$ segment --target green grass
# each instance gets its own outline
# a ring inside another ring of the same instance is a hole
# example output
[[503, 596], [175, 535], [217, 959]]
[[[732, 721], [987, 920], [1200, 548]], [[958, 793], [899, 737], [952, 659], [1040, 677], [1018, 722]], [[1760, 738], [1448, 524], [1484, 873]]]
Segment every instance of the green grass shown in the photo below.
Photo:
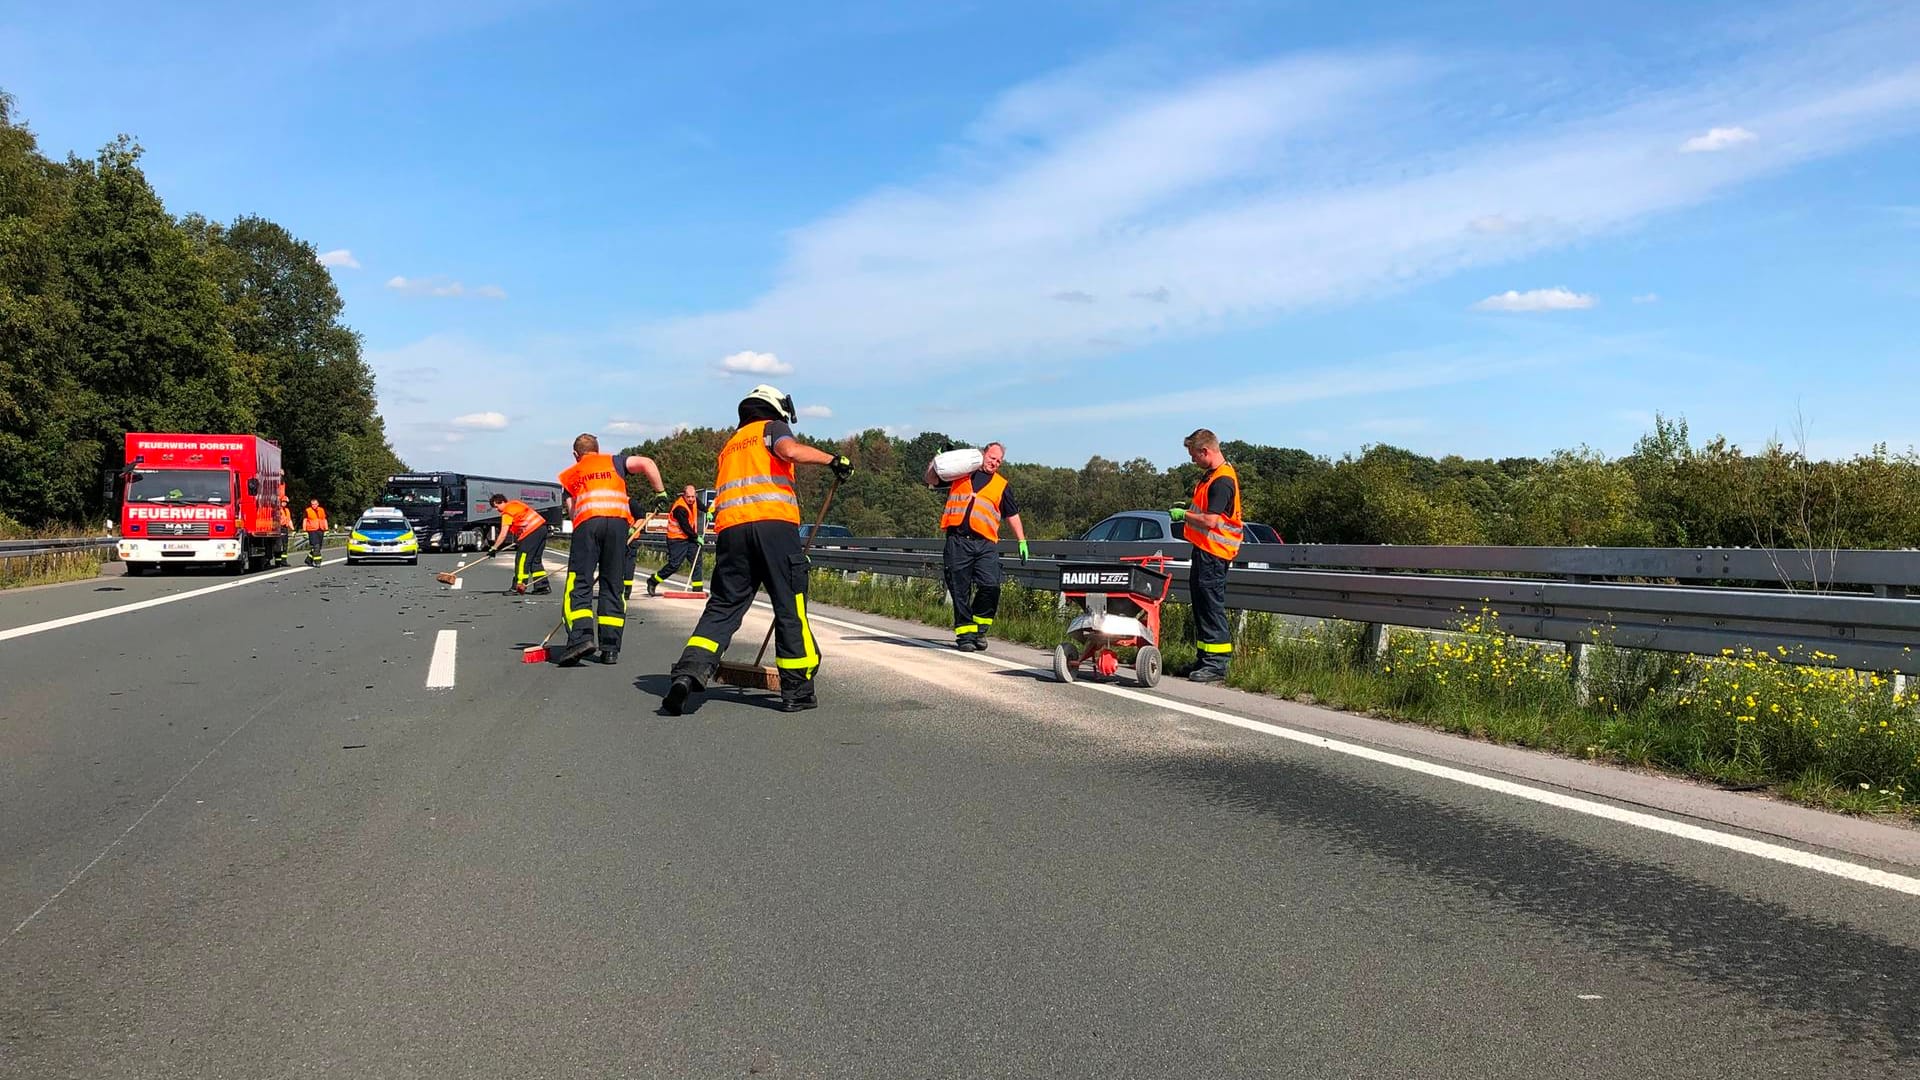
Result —
[[[1398, 629], [1383, 662], [1366, 662], [1360, 625], [1324, 622], [1307, 631], [1267, 613], [1243, 614], [1228, 684], [1239, 689], [1423, 725], [1479, 739], [1683, 775], [1730, 786], [1765, 787], [1801, 803], [1857, 814], [1920, 814], [1920, 689], [1900, 695], [1879, 675], [1798, 663], [1783, 655], [1746, 652], [1709, 658], [1615, 649], [1599, 638], [1592, 649], [1585, 701], [1568, 674], [1568, 655], [1560, 647], [1513, 638], [1500, 629], [1497, 612], [1461, 613], [1459, 631], [1439, 635]], [[952, 615], [938, 582], [815, 570], [809, 596], [820, 602], [950, 629]], [[1008, 586], [992, 636], [1046, 648], [1059, 643], [1066, 620], [1052, 593]], [[1182, 675], [1195, 663], [1186, 606], [1165, 606], [1163, 654], [1169, 675]]]

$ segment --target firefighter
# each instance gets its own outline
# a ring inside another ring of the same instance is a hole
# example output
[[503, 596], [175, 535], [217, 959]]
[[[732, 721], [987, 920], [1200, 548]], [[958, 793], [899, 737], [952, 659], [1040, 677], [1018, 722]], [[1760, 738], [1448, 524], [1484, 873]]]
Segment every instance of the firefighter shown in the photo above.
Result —
[[782, 711], [796, 712], [817, 707], [813, 680], [821, 659], [806, 617], [805, 593], [809, 566], [799, 535], [800, 509], [794, 486], [795, 465], [826, 464], [842, 481], [853, 473], [853, 463], [844, 455], [835, 456], [804, 444], [791, 433], [796, 416], [792, 398], [765, 384], [754, 388], [738, 405], [739, 427], [719, 454], [714, 507], [715, 561], [709, 597], [696, 629], [672, 671], [672, 682], [662, 703], [666, 713], [679, 716], [689, 695], [704, 690], [759, 588], [765, 586], [772, 609]]
[[1233, 650], [1231, 629], [1225, 603], [1228, 570], [1243, 540], [1243, 526], [1239, 484], [1235, 468], [1226, 462], [1215, 434], [1202, 427], [1183, 440], [1191, 461], [1207, 470], [1194, 491], [1190, 506], [1170, 509], [1172, 520], [1185, 525], [1183, 535], [1192, 547], [1189, 587], [1193, 620], [1193, 635], [1200, 662], [1189, 676], [1190, 681], [1208, 683], [1225, 680]]
[[701, 535], [700, 511], [697, 491], [693, 485], [687, 485], [672, 505], [667, 524], [667, 551], [665, 564], [647, 579], [646, 596], [655, 596], [660, 583], [677, 571], [683, 561], [690, 563], [689, 587], [692, 592], [704, 591], [705, 583], [701, 575], [698, 539]]
[[289, 505], [282, 495], [277, 512], [277, 530], [281, 541], [272, 564], [283, 567], [287, 565], [292, 541], [293, 523]]
[[308, 541], [308, 550], [306, 558], [307, 565], [316, 566], [321, 564], [325, 537], [329, 526], [326, 512], [318, 499], [314, 497], [305, 509], [302, 527]]
[[[563, 613], [569, 634], [556, 663], [571, 667], [594, 654], [601, 664], [617, 664], [625, 621], [626, 597], [622, 584], [628, 536], [634, 518], [629, 507], [628, 477], [637, 472], [652, 484], [657, 504], [665, 505], [668, 500], [655, 461], [635, 454], [619, 458], [600, 452], [596, 436], [582, 433], [573, 441], [574, 464], [557, 476], [567, 494], [573, 523]], [[599, 586], [597, 606], [592, 602], [596, 578]]]
[[488, 555], [496, 555], [509, 539], [514, 540], [516, 552], [514, 580], [509, 592], [519, 594], [533, 593], [540, 594], [551, 593], [551, 587], [543, 562], [544, 551], [549, 535], [549, 527], [543, 515], [520, 500], [508, 500], [504, 494], [495, 493], [488, 502], [502, 515], [498, 535]]
[[[1003, 445], [995, 441], [984, 448], [981, 468], [951, 482], [940, 525], [945, 535], [943, 558], [945, 581], [952, 600], [956, 648], [962, 651], [986, 651], [986, 636], [994, 622], [1003, 579], [997, 543], [1002, 520], [1013, 529], [1023, 563], [1029, 555], [1018, 508], [1004, 478], [997, 475], [1006, 453]], [[931, 461], [926, 470], [926, 482], [937, 487], [939, 481]]]

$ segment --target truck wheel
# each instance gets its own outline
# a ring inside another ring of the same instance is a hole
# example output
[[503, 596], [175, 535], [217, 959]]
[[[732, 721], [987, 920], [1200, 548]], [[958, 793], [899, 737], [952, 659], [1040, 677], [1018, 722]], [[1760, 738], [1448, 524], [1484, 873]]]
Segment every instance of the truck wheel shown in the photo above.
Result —
[[126, 562], [125, 567], [126, 576], [145, 576], [157, 569], [152, 563], [142, 562]]

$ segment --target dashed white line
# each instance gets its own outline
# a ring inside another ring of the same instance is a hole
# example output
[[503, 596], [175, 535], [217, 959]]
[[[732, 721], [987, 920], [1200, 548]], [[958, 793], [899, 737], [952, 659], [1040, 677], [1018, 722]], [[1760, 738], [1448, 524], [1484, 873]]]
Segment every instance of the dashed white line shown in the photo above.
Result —
[[[1920, 896], [1920, 879], [1744, 836], [1464, 770], [1121, 687], [1079, 681], [1073, 686], [1116, 696], [1340, 754], [1723, 849], [1909, 895]], [[991, 665], [1003, 670], [1043, 670], [1007, 662], [987, 654], [959, 653], [929, 641], [906, 637], [896, 632], [809, 612], [809, 619], [853, 630], [905, 640], [951, 656]]]
[[[310, 565], [286, 568], [181, 593], [164, 596], [0, 631], [0, 642], [176, 602], [304, 572], [313, 569]], [[335, 565], [344, 559], [326, 560], [323, 565]]]
[[457, 641], [457, 630], [447, 629], [438, 631], [425, 683], [427, 688], [449, 688], [455, 686], [455, 676]]

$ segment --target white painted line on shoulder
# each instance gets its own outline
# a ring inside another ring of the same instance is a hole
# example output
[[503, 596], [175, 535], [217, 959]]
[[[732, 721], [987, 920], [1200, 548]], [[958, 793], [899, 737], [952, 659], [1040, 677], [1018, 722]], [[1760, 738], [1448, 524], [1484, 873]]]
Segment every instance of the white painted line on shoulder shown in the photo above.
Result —
[[[0, 642], [172, 603], [310, 571], [315, 568], [310, 566], [298, 566], [250, 576], [221, 584], [46, 621], [0, 631]], [[344, 559], [327, 560], [323, 565], [334, 565]]]
[[455, 676], [457, 641], [457, 630], [447, 629], [438, 631], [425, 683], [427, 688], [449, 688], [455, 686]]
[[[1905, 894], [1920, 896], [1920, 879], [1745, 836], [1461, 769], [1249, 718], [1132, 689], [1096, 683], [1077, 682], [1074, 687], [1095, 691], [1344, 755], [1727, 850]], [[962, 653], [928, 640], [902, 637], [899, 633], [809, 612], [812, 621], [913, 642], [930, 650], [1008, 670], [1043, 670], [1008, 662], [985, 653]]]
[[456, 577], [450, 587], [450, 590], [459, 590], [463, 588], [464, 580], [463, 578]]

